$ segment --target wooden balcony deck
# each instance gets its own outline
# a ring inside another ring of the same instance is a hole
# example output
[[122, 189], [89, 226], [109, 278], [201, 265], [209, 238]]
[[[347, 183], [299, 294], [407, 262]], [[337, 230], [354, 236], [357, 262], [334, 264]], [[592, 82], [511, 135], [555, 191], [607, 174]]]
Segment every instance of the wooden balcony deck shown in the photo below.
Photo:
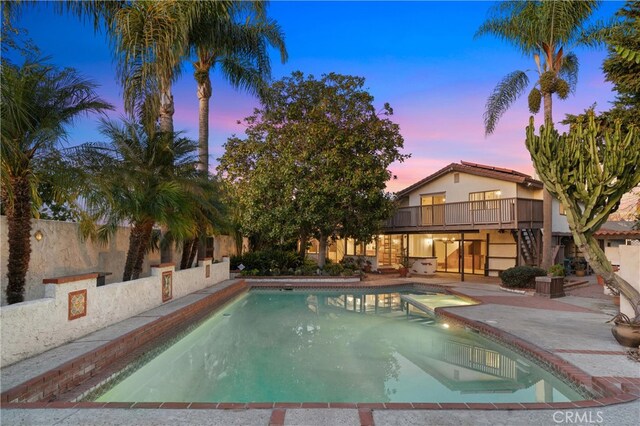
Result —
[[448, 203], [436, 205], [404, 207], [397, 210], [392, 218], [383, 225], [383, 232], [388, 233], [461, 231], [491, 229], [534, 229], [542, 227], [543, 217], [543, 200], [538, 200], [518, 198], [506, 198], [493, 200]]

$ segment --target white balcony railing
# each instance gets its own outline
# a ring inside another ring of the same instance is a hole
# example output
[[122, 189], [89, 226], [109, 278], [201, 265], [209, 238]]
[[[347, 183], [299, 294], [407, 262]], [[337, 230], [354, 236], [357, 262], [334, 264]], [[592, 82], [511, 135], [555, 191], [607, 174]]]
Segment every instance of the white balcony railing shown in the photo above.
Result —
[[530, 228], [539, 226], [542, 222], [542, 200], [511, 198], [493, 200], [461, 202], [399, 208], [392, 217], [386, 223], [383, 229], [388, 230], [412, 228], [439, 229], [450, 227], [458, 228], [467, 226], [472, 228], [490, 225], [496, 227], [515, 228], [522, 224], [528, 224]]

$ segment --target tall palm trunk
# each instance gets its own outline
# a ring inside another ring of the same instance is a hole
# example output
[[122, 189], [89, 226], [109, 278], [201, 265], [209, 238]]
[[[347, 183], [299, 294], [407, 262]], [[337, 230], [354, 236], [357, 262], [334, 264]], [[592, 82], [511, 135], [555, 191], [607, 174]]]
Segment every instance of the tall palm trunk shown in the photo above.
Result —
[[26, 275], [30, 259], [31, 249], [30, 235], [31, 231], [31, 195], [29, 182], [27, 178], [23, 177], [13, 178], [12, 183], [14, 194], [14, 201], [13, 205], [7, 212], [9, 255], [7, 269], [8, 284], [7, 289], [7, 302], [10, 304], [18, 303], [23, 301], [26, 281]]
[[197, 90], [197, 94], [199, 101], [199, 137], [198, 141], [199, 151], [199, 170], [204, 173], [208, 173], [209, 152], [208, 148], [209, 138], [209, 105], [212, 92], [211, 84], [207, 69], [205, 75], [205, 71], [196, 70]]
[[132, 275], [134, 266], [136, 262], [139, 250], [140, 242], [141, 238], [142, 228], [141, 224], [135, 223], [131, 229], [129, 240], [129, 245], [123, 273], [123, 281], [128, 281], [132, 279]]
[[[542, 257], [540, 265], [543, 269], [548, 269], [553, 263], [552, 225], [553, 209], [553, 197], [545, 187], [543, 190], [543, 225], [542, 248]], [[543, 93], [544, 120], [546, 126], [553, 125], [552, 112], [552, 93]]]
[[[203, 175], [208, 176], [209, 160], [209, 107], [212, 90], [209, 74], [211, 66], [211, 62], [206, 60], [201, 53], [198, 62], [194, 63], [195, 71], [194, 75], [197, 83], [197, 94], [199, 102], [199, 133], [198, 142], [199, 160], [198, 169]], [[198, 237], [199, 243], [197, 247], [201, 254], [200, 256], [204, 257], [206, 253], [206, 240], [207, 236], [205, 232]]]
[[183, 242], [183, 249], [181, 258], [180, 269], [188, 269], [193, 265], [193, 261], [197, 252], [198, 238], [196, 237], [192, 239]]
[[[192, 267], [199, 250], [198, 250], [200, 239], [196, 237], [197, 238], [194, 238], [192, 242], [192, 246], [190, 252], [187, 262], [188, 262], [188, 268]], [[205, 253], [204, 249], [200, 252], [202, 253], [202, 257], [204, 257]]]
[[173, 120], [173, 115], [175, 111], [171, 83], [170, 81], [166, 81], [161, 84], [160, 92], [161, 90], [160, 99], [159, 122], [159, 128], [161, 132], [169, 134], [173, 133], [174, 129]]
[[[159, 119], [159, 127], [160, 131], [166, 134], [172, 134], [174, 131], [173, 119], [174, 109], [174, 102], [171, 87], [171, 82], [167, 80], [163, 80], [161, 84], [161, 89]], [[161, 263], [169, 263], [173, 261], [173, 248], [172, 244], [161, 245]], [[161, 231], [163, 236], [167, 233], [167, 229], [164, 226]]]
[[141, 231], [139, 237], [139, 242], [137, 256], [133, 267], [131, 279], [138, 279], [142, 271], [143, 262], [149, 246], [151, 239], [153, 228], [154, 223], [152, 221], [145, 222], [141, 227]]

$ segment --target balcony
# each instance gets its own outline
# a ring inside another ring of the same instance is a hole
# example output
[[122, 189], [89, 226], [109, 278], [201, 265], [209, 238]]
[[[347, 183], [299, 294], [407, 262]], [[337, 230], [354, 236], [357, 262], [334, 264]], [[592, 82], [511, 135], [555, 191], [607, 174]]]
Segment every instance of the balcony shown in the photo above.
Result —
[[457, 231], [491, 229], [527, 229], [541, 228], [543, 220], [543, 200], [537, 200], [517, 198], [506, 198], [493, 200], [461, 202], [399, 208], [383, 227], [385, 233], [448, 231]]

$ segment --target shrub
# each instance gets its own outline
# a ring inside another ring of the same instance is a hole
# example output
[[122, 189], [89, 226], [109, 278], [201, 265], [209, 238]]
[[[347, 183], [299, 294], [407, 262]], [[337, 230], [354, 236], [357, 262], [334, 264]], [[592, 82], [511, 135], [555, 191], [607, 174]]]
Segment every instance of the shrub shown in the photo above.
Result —
[[340, 263], [327, 263], [322, 271], [331, 276], [338, 276], [342, 274], [345, 269]]
[[362, 256], [353, 257], [349, 256], [345, 256], [340, 262], [345, 268], [351, 269], [355, 271], [362, 270], [370, 273], [372, 265], [370, 261]]
[[250, 252], [240, 256], [232, 256], [230, 260], [231, 264], [230, 266], [232, 270], [237, 269], [240, 264], [244, 265], [245, 269], [258, 270], [260, 275], [279, 275], [290, 270], [294, 270], [304, 264], [296, 253], [291, 251], [273, 250], [263, 250], [261, 251]]
[[303, 263], [301, 266], [301, 275], [317, 275], [318, 265], [316, 261], [311, 259], [304, 259]]
[[351, 270], [359, 269], [359, 267], [358, 263], [355, 258], [351, 257], [345, 257], [339, 262], [345, 267], [343, 268], [353, 269]]
[[546, 276], [547, 272], [543, 269], [537, 267], [525, 266], [517, 266], [503, 271], [500, 273], [500, 277], [504, 286], [511, 288], [535, 288], [535, 277], [542, 276]]
[[556, 265], [552, 265], [548, 270], [548, 273], [553, 276], [558, 277], [564, 277], [565, 275], [565, 270], [563, 265], [559, 264], [554, 264]]

